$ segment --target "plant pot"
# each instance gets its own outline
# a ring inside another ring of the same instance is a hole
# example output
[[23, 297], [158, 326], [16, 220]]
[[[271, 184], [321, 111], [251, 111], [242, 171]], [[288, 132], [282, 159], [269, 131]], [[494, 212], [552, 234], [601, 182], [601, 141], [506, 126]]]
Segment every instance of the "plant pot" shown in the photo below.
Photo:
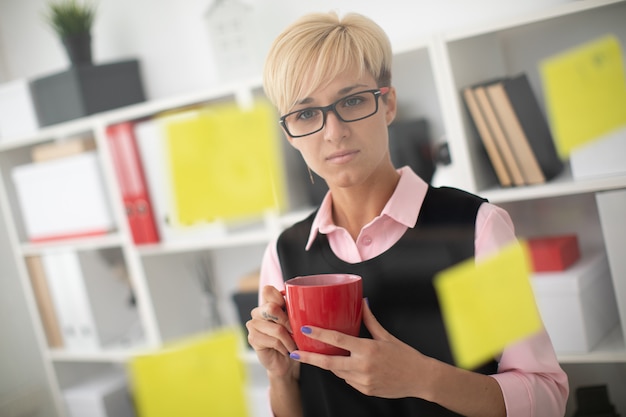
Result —
[[91, 37], [90, 32], [80, 33], [63, 37], [62, 42], [66, 50], [67, 54], [72, 66], [87, 65], [92, 65], [92, 60]]

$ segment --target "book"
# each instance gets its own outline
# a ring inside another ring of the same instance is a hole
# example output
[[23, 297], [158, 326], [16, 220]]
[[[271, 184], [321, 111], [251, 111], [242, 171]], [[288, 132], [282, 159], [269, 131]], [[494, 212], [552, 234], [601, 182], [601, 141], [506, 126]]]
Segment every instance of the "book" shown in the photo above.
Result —
[[96, 148], [95, 140], [91, 137], [87, 138], [76, 138], [34, 146], [31, 151], [31, 159], [35, 162], [41, 162], [66, 157], [89, 151], [95, 150]]
[[108, 142], [112, 160], [120, 188], [130, 230], [135, 244], [156, 243], [160, 241], [154, 215], [153, 208], [134, 132], [134, 122], [125, 122], [111, 125], [106, 128]]
[[519, 165], [498, 118], [487, 94], [485, 84], [474, 87], [475, 97], [484, 115], [498, 149], [511, 176], [513, 185], [520, 186], [526, 184]]
[[512, 184], [511, 177], [497, 146], [491, 130], [488, 125], [484, 115], [477, 101], [472, 87], [467, 87], [463, 89], [462, 94], [472, 120], [478, 132], [480, 138], [484, 146], [488, 156], [491, 162], [499, 182], [503, 186], [509, 186]]
[[102, 235], [107, 234], [116, 227], [108, 202], [98, 158], [95, 150], [58, 159], [16, 166], [11, 173], [15, 186], [27, 237], [31, 242], [43, 242], [63, 239]]
[[41, 258], [38, 256], [27, 256], [25, 260], [32, 288], [48, 345], [51, 348], [61, 348], [64, 346], [62, 333], [55, 309], [52, 297]]
[[[553, 136], [526, 74], [522, 74], [503, 80], [502, 84], [522, 131], [521, 132], [520, 141], [528, 144], [546, 181], [550, 180], [559, 174], [563, 168], [563, 162], [558, 154]], [[530, 157], [524, 156], [525, 163], [530, 164]]]
[[499, 82], [486, 87], [487, 94], [516, 160], [520, 168], [525, 184], [537, 184], [545, 182], [545, 177], [530, 146], [507, 94], [504, 88], [504, 82]]
[[85, 277], [81, 266], [78, 252], [71, 250], [62, 250], [55, 254], [60, 265], [62, 275], [56, 278], [64, 281], [65, 293], [66, 298], [65, 303], [68, 303], [73, 312], [72, 318], [72, 323], [76, 332], [76, 342], [75, 349], [81, 351], [96, 350], [101, 347], [98, 330], [96, 326], [90, 301], [85, 284]]

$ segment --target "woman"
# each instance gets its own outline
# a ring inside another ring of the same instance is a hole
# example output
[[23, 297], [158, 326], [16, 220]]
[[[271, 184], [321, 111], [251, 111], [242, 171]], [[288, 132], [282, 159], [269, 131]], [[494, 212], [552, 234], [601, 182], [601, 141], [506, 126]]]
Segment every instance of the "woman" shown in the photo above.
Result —
[[[396, 169], [390, 159], [387, 128], [396, 115], [396, 92], [391, 83], [391, 47], [385, 32], [369, 19], [353, 13], [340, 19], [335, 13], [307, 15], [294, 23], [276, 39], [268, 55], [264, 75], [265, 92], [282, 114], [280, 122], [290, 144], [300, 152], [309, 168], [326, 181], [329, 191], [316, 213], [288, 229], [266, 249], [261, 270], [260, 302], [247, 325], [250, 341], [269, 377], [271, 406], [275, 416], [484, 416], [563, 416], [568, 391], [567, 378], [558, 363], [545, 330], [505, 349], [499, 357], [472, 372], [454, 367], [432, 283], [433, 276], [441, 270], [470, 257], [481, 258], [515, 240], [514, 229], [508, 213], [476, 196], [455, 189], [431, 187], [407, 167]], [[299, 275], [330, 272], [355, 273], [363, 276], [365, 298], [362, 335], [353, 337], [314, 327], [290, 328], [281, 292], [284, 280]], [[290, 334], [301, 331], [311, 337], [350, 350], [350, 356], [332, 357], [298, 350]]]

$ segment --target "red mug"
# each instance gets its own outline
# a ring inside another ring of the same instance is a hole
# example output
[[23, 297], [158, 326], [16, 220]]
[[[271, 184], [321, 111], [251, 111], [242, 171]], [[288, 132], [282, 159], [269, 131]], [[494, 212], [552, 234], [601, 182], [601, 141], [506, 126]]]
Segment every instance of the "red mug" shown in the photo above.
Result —
[[330, 355], [349, 355], [348, 351], [310, 338], [301, 333], [302, 326], [312, 326], [334, 330], [353, 336], [358, 336], [360, 329], [362, 313], [362, 280], [360, 276], [348, 274], [321, 274], [296, 277], [286, 281], [284, 292], [290, 324], [293, 331], [293, 338], [300, 350]]

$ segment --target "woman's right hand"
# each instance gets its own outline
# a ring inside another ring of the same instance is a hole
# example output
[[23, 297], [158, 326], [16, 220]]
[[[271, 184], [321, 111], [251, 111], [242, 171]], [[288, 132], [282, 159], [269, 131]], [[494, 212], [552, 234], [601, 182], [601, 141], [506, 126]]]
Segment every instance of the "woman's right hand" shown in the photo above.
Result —
[[262, 304], [251, 311], [251, 319], [246, 324], [248, 331], [248, 341], [256, 352], [260, 362], [266, 369], [269, 375], [280, 378], [287, 377], [299, 377], [299, 362], [293, 360], [289, 357], [289, 353], [298, 349], [291, 335], [292, 331], [285, 309], [285, 299], [279, 290], [272, 286], [265, 286], [262, 290]]

